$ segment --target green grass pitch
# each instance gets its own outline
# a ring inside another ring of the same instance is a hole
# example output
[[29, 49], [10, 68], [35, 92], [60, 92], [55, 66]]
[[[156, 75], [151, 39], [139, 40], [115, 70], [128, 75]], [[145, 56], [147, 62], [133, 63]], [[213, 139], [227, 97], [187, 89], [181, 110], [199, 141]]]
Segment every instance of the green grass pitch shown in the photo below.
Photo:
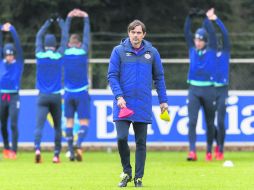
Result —
[[[0, 159], [0, 190], [108, 190], [121, 189], [116, 186], [120, 180], [121, 167], [119, 157], [117, 152], [110, 153], [102, 152], [86, 152], [84, 156], [84, 161], [80, 163], [76, 162], [69, 162], [67, 158], [62, 154], [60, 164], [52, 164], [52, 152], [42, 152], [43, 160], [43, 164], [34, 164], [34, 154], [30, 152], [19, 152], [17, 161]], [[143, 189], [148, 190], [240, 190], [254, 190], [254, 152], [227, 152], [225, 155], [225, 160], [230, 160], [234, 162], [234, 167], [223, 167], [223, 161], [216, 161], [208, 162], [204, 161], [204, 152], [198, 152], [198, 162], [189, 162], [185, 161], [187, 152], [148, 152], [145, 173], [143, 180]], [[135, 185], [131, 181], [126, 189], [133, 189]], [[134, 152], [132, 152], [132, 163], [134, 163]]]

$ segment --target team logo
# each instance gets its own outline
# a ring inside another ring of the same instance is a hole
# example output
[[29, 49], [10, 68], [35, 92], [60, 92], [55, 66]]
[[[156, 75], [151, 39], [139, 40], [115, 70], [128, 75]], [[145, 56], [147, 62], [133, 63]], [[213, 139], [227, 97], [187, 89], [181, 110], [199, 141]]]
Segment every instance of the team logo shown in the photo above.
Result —
[[127, 51], [126, 56], [132, 56], [132, 53], [128, 52]]
[[152, 56], [148, 53], [147, 53], [143, 56], [147, 59], [150, 59], [151, 57]]

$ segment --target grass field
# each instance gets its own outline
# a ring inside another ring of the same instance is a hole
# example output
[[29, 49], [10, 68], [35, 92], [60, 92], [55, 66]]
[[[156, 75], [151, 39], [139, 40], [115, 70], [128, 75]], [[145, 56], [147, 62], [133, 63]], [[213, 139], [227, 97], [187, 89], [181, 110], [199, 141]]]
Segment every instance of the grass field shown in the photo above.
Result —
[[[79, 163], [77, 162], [71, 163], [62, 155], [60, 164], [55, 164], [51, 163], [52, 157], [52, 153], [43, 153], [43, 164], [33, 164], [34, 154], [30, 152], [20, 152], [17, 160], [0, 160], [0, 190], [94, 190], [104, 190], [121, 189], [116, 186], [120, 180], [121, 168], [118, 153], [94, 152], [87, 152], [84, 158], [84, 162]], [[213, 161], [208, 163], [204, 161], [204, 151], [198, 154], [199, 161], [195, 162], [185, 162], [186, 152], [148, 152], [145, 173], [143, 180], [144, 189], [148, 190], [152, 189], [155, 190], [254, 190], [254, 152], [227, 152], [224, 159], [233, 161], [234, 167], [231, 168], [223, 167], [223, 161]], [[132, 189], [135, 187], [131, 181], [126, 189]], [[132, 162], [134, 162], [134, 154], [132, 151]]]

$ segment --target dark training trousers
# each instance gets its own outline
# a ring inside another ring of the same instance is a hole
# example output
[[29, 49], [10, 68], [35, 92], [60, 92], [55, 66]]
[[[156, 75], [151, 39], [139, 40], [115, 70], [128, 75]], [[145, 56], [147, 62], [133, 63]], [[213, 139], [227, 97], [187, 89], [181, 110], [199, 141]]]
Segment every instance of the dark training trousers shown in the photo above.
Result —
[[215, 126], [215, 139], [219, 147], [219, 151], [222, 152], [224, 151], [225, 132], [225, 124], [226, 106], [226, 100], [228, 96], [228, 86], [223, 86], [221, 87], [216, 87], [216, 103], [217, 121], [217, 126]]
[[61, 105], [61, 94], [44, 94], [40, 93], [38, 97], [37, 106], [36, 124], [35, 135], [35, 150], [40, 149], [40, 145], [41, 141], [43, 128], [46, 120], [47, 118], [47, 114], [50, 113], [53, 119], [55, 134], [55, 155], [59, 155], [61, 150], [61, 140], [62, 136], [61, 125], [61, 118], [62, 114]]
[[[146, 147], [147, 129], [147, 125], [146, 123], [136, 122], [132, 122], [135, 135], [136, 148], [135, 161], [135, 178], [142, 178], [144, 174], [144, 170], [146, 157]], [[129, 121], [116, 121], [117, 137], [118, 148], [124, 173], [126, 173], [131, 176], [132, 176], [132, 168], [130, 162], [130, 150], [128, 145], [128, 141], [129, 129], [131, 122]]]
[[18, 117], [20, 104], [19, 99], [19, 94], [17, 93], [0, 93], [0, 109], [1, 127], [1, 131], [3, 139], [4, 147], [4, 149], [10, 149], [9, 142], [8, 127], [8, 119], [10, 115], [10, 121], [12, 137], [12, 147], [11, 149], [16, 152], [17, 152], [18, 134], [18, 125], [17, 127], [18, 121]]
[[214, 137], [214, 130], [215, 108], [215, 98], [216, 94], [215, 87], [211, 86], [207, 86], [203, 87], [195, 86], [190, 85], [188, 95], [188, 105], [189, 125], [188, 124], [189, 128], [188, 134], [189, 138], [190, 151], [196, 151], [196, 128], [199, 110], [202, 107], [204, 111], [205, 118], [207, 130], [206, 129], [207, 143], [207, 152], [212, 152], [212, 145]]

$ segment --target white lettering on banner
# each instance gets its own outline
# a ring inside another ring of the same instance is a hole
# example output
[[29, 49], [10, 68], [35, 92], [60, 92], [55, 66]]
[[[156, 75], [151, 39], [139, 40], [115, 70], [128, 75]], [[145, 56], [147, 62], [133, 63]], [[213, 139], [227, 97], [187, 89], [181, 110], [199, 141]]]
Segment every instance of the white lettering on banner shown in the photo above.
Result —
[[153, 135], [154, 134], [154, 130], [152, 129], [152, 125], [150, 124], [148, 124], [147, 129], [147, 134], [149, 135]]
[[[184, 117], [181, 119], [177, 122], [177, 131], [182, 135], [188, 135], [188, 125], [189, 121], [188, 114], [188, 109], [187, 105], [182, 107], [181, 107], [178, 112], [178, 115]], [[198, 135], [202, 135], [206, 133], [206, 131], [202, 128], [202, 124], [203, 116], [201, 109], [198, 114], [198, 117], [196, 129], [196, 134]]]
[[177, 123], [176, 128], [177, 126], [177, 132], [178, 130], [179, 134], [184, 135], [188, 135], [188, 124], [189, 120], [188, 115], [188, 111], [187, 106], [184, 106], [180, 108], [178, 112], [178, 115], [184, 118], [180, 119], [179, 120]]
[[[248, 135], [254, 135], [254, 105], [248, 105], [239, 112], [238, 104], [239, 98], [236, 96], [230, 96], [228, 99], [227, 113], [228, 119], [226, 134], [229, 135], [237, 135], [241, 134]], [[161, 135], [169, 135], [173, 127], [175, 126], [177, 131], [181, 135], [188, 135], [188, 122], [189, 122], [187, 105], [181, 106], [174, 105], [169, 107], [171, 122], [165, 122], [160, 119], [160, 107], [156, 105], [152, 107], [153, 114], [155, 119], [155, 124], [157, 124], [159, 133]], [[112, 110], [112, 106], [113, 104], [112, 100], [95, 100], [94, 103], [96, 110], [97, 137], [97, 139], [114, 139], [117, 135], [115, 125], [113, 122], [113, 113], [108, 114], [108, 109]], [[207, 131], [203, 128], [204, 116], [201, 110], [199, 112], [196, 131], [197, 135], [204, 135]], [[149, 124], [147, 132], [148, 135], [155, 135], [154, 125]], [[133, 127], [131, 124], [130, 131], [130, 135], [134, 135]], [[239, 115], [242, 115], [243, 120], [239, 123]], [[112, 130], [108, 130], [110, 126], [113, 126]]]
[[[97, 132], [97, 138], [100, 139], [111, 139], [116, 138], [116, 134], [117, 135], [115, 126], [113, 122], [113, 112], [109, 115], [107, 115], [107, 109], [110, 108], [111, 108], [112, 111], [112, 100], [96, 100], [95, 99], [94, 104], [96, 107], [96, 116]], [[107, 129], [107, 127], [108, 123], [112, 123], [113, 127], [114, 125], [114, 129], [112, 132], [108, 132]]]
[[238, 106], [234, 104], [237, 104], [238, 102], [238, 97], [236, 96], [232, 96], [230, 97], [229, 97], [227, 101], [229, 105], [233, 105], [232, 106], [228, 106], [226, 110], [227, 110], [228, 116], [228, 129], [226, 130], [226, 134], [240, 134], [241, 132], [239, 128], [238, 127]]
[[252, 112], [254, 112], [254, 105], [248, 105], [250, 106], [246, 106], [242, 111], [242, 115], [245, 116], [251, 116], [253, 117], [249, 117], [245, 119], [241, 122], [241, 129], [244, 134], [249, 135], [253, 135], [254, 133], [254, 125], [253, 127], [250, 125], [254, 123], [254, 116], [252, 116]]

